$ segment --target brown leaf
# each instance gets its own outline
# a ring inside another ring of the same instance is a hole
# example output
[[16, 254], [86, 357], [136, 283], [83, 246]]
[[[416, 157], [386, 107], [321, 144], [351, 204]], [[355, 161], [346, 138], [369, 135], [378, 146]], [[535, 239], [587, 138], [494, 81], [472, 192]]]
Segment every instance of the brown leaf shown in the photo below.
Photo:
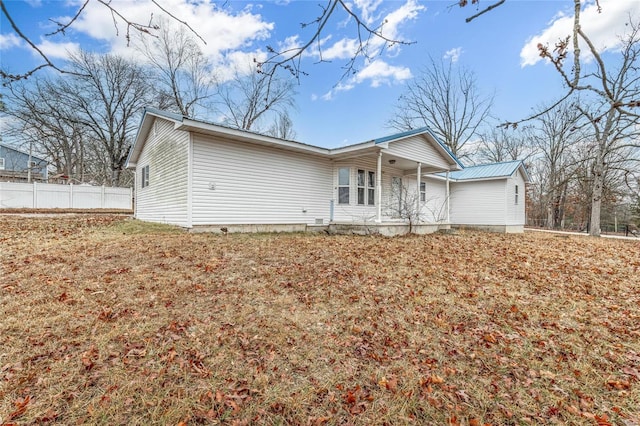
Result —
[[31, 397], [32, 396], [28, 395], [23, 398], [19, 399], [13, 402], [15, 410], [9, 414], [7, 420], [12, 420], [18, 418], [26, 412], [27, 406], [31, 402]]

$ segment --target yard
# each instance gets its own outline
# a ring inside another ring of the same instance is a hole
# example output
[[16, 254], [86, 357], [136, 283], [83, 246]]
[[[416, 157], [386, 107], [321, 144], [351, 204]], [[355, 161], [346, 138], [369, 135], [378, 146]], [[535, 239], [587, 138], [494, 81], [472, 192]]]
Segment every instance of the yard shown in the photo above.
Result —
[[393, 238], [313, 235], [223, 235], [189, 234], [170, 227], [144, 224], [108, 214], [46, 218], [0, 217], [0, 423], [93, 424], [337, 424], [376, 425], [389, 424], [516, 425], [531, 424], [640, 425], [640, 246], [638, 242], [538, 234], [502, 235], [469, 232]]

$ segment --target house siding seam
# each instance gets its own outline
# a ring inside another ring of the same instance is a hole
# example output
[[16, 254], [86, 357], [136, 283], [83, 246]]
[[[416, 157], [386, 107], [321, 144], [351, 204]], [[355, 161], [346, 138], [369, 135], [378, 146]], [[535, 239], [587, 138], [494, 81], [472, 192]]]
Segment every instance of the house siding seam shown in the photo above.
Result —
[[417, 135], [412, 137], [390, 143], [388, 148], [384, 151], [386, 154], [395, 155], [403, 158], [421, 162], [425, 165], [446, 169], [450, 167], [441, 154], [435, 149], [431, 143], [426, 140], [426, 136], [422, 135]]
[[263, 146], [226, 141], [212, 136], [193, 134], [192, 226], [222, 224], [229, 225], [252, 224], [276, 225], [281, 224], [315, 224], [317, 219], [322, 219], [324, 224], [328, 224], [332, 196], [332, 169], [331, 160], [312, 155]]
[[141, 220], [172, 224], [182, 226], [188, 226], [189, 133], [181, 131], [174, 130], [174, 123], [164, 119], [156, 118], [148, 135], [137, 163], [136, 173], [139, 174], [144, 166], [149, 165], [149, 185], [142, 189], [140, 176], [136, 176], [136, 218]]

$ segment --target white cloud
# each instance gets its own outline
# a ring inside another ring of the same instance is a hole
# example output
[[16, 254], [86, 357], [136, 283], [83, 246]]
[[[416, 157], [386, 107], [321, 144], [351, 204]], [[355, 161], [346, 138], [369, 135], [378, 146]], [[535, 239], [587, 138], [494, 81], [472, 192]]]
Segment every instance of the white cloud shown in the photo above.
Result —
[[383, 20], [382, 35], [391, 39], [401, 39], [399, 28], [405, 21], [415, 20], [420, 12], [426, 10], [425, 6], [421, 5], [415, 0], [409, 0], [399, 8], [387, 15]]
[[335, 43], [326, 49], [322, 49], [321, 54], [322, 59], [326, 60], [343, 59], [347, 59], [352, 57], [356, 52], [359, 46], [359, 41], [352, 39], [344, 38]]
[[[36, 46], [51, 60], [58, 59], [67, 60], [71, 54], [79, 52], [80, 48], [79, 44], [75, 43], [68, 42], [64, 43], [56, 43], [46, 39]], [[34, 50], [32, 53], [36, 56], [40, 56]]]
[[12, 33], [6, 34], [0, 34], [0, 50], [3, 50], [21, 46], [22, 40], [16, 35]]
[[[580, 20], [582, 28], [600, 51], [613, 50], [617, 49], [620, 45], [619, 37], [627, 31], [626, 24], [630, 15], [638, 19], [640, 10], [637, 0], [599, 0], [603, 13], [598, 13], [597, 6], [593, 0], [589, 0], [581, 13]], [[573, 14], [569, 15], [559, 12], [542, 32], [528, 39], [520, 53], [522, 67], [535, 64], [542, 59], [539, 55], [537, 44], [549, 45], [551, 49], [559, 39], [563, 39], [572, 34], [573, 28]], [[585, 47], [580, 46], [586, 60], [593, 59]]]
[[452, 63], [457, 63], [462, 53], [462, 47], [456, 47], [458, 48], [453, 48], [445, 52], [444, 57], [444, 59], [450, 59]]
[[381, 59], [377, 59], [369, 64], [346, 82], [342, 82], [337, 85], [330, 91], [320, 97], [324, 100], [330, 100], [334, 98], [337, 93], [352, 90], [359, 84], [369, 83], [371, 87], [376, 88], [384, 84], [390, 85], [404, 81], [413, 77], [409, 68], [390, 65]]
[[374, 15], [383, 0], [355, 0], [354, 2], [356, 6], [360, 9], [360, 16], [366, 24], [371, 24], [378, 18]]
[[[362, 18], [370, 27], [376, 27], [381, 24], [380, 32], [385, 37], [392, 40], [403, 40], [400, 30], [401, 25], [408, 21], [416, 19], [420, 11], [426, 10], [426, 7], [421, 5], [415, 0], [408, 0], [401, 6], [379, 20], [377, 24], [370, 22], [373, 12], [377, 9], [381, 2], [376, 0], [361, 0], [356, 2], [357, 6], [361, 8]], [[325, 47], [331, 38], [330, 36], [320, 41], [322, 55], [322, 59], [326, 60], [341, 59], [347, 59], [352, 57], [358, 49], [362, 47], [359, 40], [352, 38], [343, 38], [337, 41], [328, 47]], [[367, 54], [371, 57], [378, 55], [387, 42], [379, 37], [373, 36], [369, 42]], [[400, 45], [397, 44], [388, 48], [387, 52], [396, 52]]]
[[383, 84], [389, 84], [403, 81], [411, 78], [412, 76], [410, 69], [406, 67], [401, 67], [390, 65], [382, 60], [377, 59], [366, 66], [366, 67], [356, 74], [355, 79], [358, 83], [369, 81], [372, 87], [378, 87]]
[[[260, 14], [253, 13], [250, 5], [240, 12], [232, 13], [208, 1], [170, 0], [162, 0], [162, 8], [170, 11], [177, 18], [188, 23], [206, 43], [199, 44], [204, 54], [215, 59], [221, 59], [226, 53], [240, 49], [250, 48], [255, 41], [267, 39], [274, 27], [273, 23], [265, 22]], [[133, 49], [127, 47], [127, 24], [118, 18], [115, 28], [111, 14], [105, 6], [97, 2], [89, 2], [83, 13], [73, 26], [74, 30], [84, 33], [94, 39], [106, 42], [113, 52], [130, 56]], [[142, 24], [148, 24], [153, 14], [155, 23], [158, 17], [162, 17], [173, 25], [177, 23], [149, 0], [139, 1], [115, 0], [109, 3], [129, 21]], [[59, 20], [68, 20], [69, 16]], [[136, 30], [130, 29], [132, 35]]]

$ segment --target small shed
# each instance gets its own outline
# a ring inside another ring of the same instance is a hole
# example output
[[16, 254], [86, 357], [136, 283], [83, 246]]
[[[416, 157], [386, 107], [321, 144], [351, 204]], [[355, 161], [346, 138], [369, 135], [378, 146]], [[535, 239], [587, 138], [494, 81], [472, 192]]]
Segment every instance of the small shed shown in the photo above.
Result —
[[451, 223], [458, 227], [470, 227], [502, 232], [523, 232], [525, 221], [525, 186], [530, 180], [523, 162], [518, 160], [513, 161], [472, 166], [450, 173], [451, 199]]

